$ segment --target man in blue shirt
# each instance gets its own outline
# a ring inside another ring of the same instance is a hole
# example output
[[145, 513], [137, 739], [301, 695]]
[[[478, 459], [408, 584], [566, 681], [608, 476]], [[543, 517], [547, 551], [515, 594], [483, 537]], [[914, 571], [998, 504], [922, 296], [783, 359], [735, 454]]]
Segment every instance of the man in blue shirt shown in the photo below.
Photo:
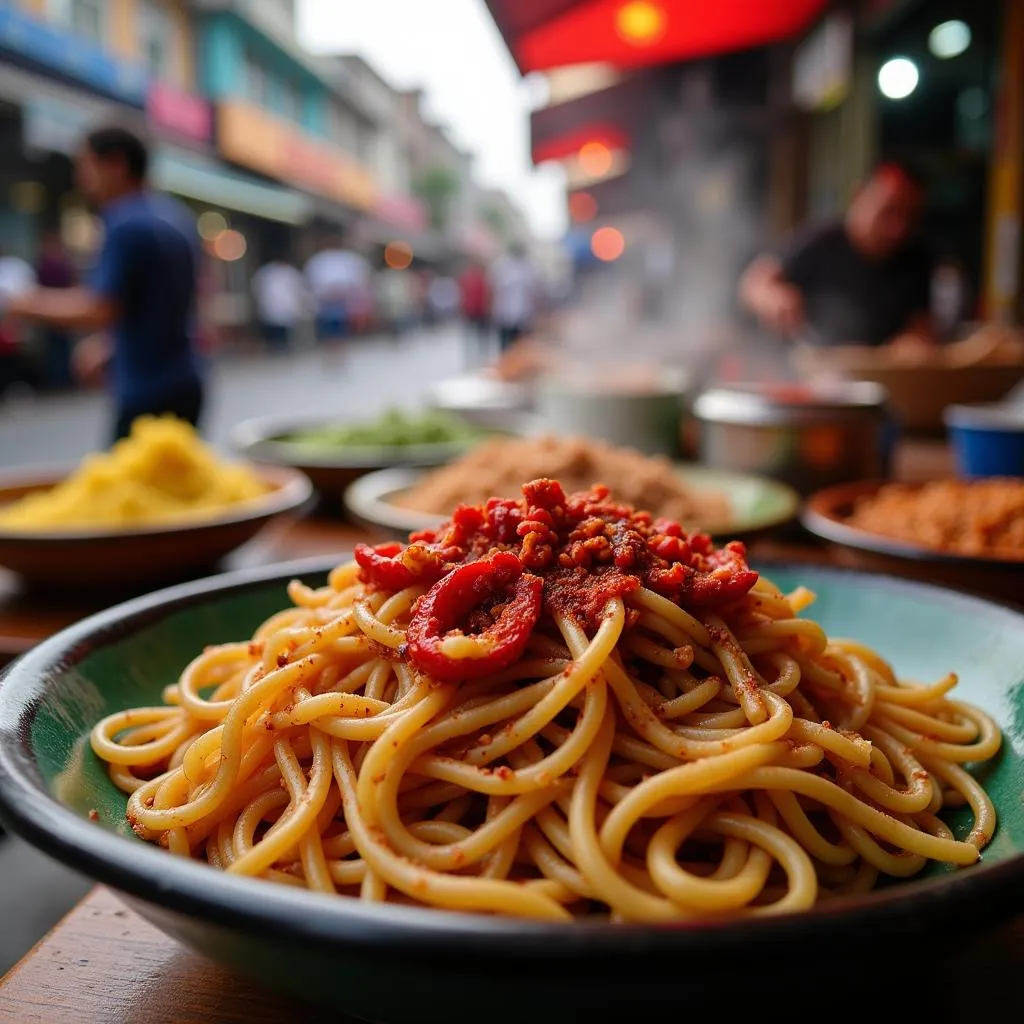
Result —
[[76, 367], [85, 376], [104, 366], [116, 406], [115, 439], [127, 436], [134, 418], [146, 414], [172, 414], [197, 425], [203, 407], [202, 364], [195, 345], [196, 305], [199, 250], [193, 217], [185, 207], [170, 198], [150, 191], [146, 184], [148, 154], [144, 142], [125, 128], [109, 127], [91, 132], [79, 153], [76, 168], [79, 191], [100, 210], [105, 230], [104, 243], [90, 283], [70, 289], [38, 289], [12, 302], [7, 313], [71, 330], [103, 331], [107, 342], [86, 341], [76, 354]]

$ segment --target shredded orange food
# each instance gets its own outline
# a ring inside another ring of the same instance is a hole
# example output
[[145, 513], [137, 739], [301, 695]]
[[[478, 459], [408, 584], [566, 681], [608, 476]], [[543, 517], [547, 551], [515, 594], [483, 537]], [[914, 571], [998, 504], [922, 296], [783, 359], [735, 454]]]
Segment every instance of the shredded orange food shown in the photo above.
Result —
[[943, 480], [920, 485], [892, 483], [858, 502], [849, 520], [850, 525], [896, 539], [942, 551], [976, 555], [996, 555], [1024, 559], [1024, 478], [992, 478], [972, 481]]
[[482, 504], [495, 494], [515, 493], [523, 480], [548, 478], [560, 480], [567, 492], [586, 491], [596, 484], [605, 485], [624, 503], [648, 509], [655, 515], [672, 519], [688, 527], [722, 527], [732, 519], [732, 510], [727, 495], [692, 487], [667, 457], [648, 457], [636, 450], [615, 446], [596, 439], [548, 436], [499, 438], [482, 443], [457, 460], [430, 473], [395, 500], [397, 504], [426, 513], [446, 515], [458, 504]]

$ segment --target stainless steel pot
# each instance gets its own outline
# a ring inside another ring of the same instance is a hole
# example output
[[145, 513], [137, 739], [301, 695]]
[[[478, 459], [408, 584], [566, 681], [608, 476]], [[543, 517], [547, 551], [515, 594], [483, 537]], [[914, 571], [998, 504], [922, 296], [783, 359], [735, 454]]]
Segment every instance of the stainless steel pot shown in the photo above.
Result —
[[700, 427], [699, 449], [701, 461], [714, 467], [769, 476], [784, 481], [805, 495], [827, 486], [853, 480], [888, 476], [895, 435], [887, 411], [887, 392], [876, 385], [863, 382], [830, 382], [818, 384], [746, 385], [710, 388], [697, 398], [692, 411]]
[[547, 376], [539, 382], [536, 395], [535, 426], [537, 430], [563, 435], [576, 434], [600, 439], [612, 444], [633, 448], [650, 455], [678, 456], [680, 444], [680, 428], [690, 379], [688, 374], [677, 368], [665, 368], [649, 380], [631, 380], [622, 372], [618, 378], [611, 374], [589, 378], [581, 373]]

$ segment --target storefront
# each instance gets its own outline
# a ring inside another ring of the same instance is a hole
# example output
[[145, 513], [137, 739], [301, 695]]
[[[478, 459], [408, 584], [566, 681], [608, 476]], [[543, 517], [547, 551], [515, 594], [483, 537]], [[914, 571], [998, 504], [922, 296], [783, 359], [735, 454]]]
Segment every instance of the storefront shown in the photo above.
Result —
[[152, 84], [145, 109], [151, 132], [160, 139], [154, 151], [151, 174], [153, 185], [184, 200], [196, 214], [198, 230], [209, 258], [206, 274], [210, 300], [207, 312], [222, 337], [248, 333], [253, 315], [248, 283], [256, 269], [269, 258], [296, 249], [299, 235], [314, 216], [315, 204], [310, 195], [225, 165], [216, 154], [214, 106], [205, 99], [160, 83]]
[[114, 58], [96, 46], [7, 6], [0, 10], [0, 144], [5, 157], [0, 172], [0, 229], [6, 248], [33, 261], [44, 229], [62, 229], [66, 244], [84, 257], [94, 240], [94, 224], [73, 193], [71, 157], [91, 126], [117, 118], [119, 123], [141, 127], [147, 87], [146, 73], [137, 65]]
[[875, 70], [874, 59], [857, 52], [855, 43], [856, 23], [852, 12], [838, 9], [823, 19], [793, 51], [791, 90], [793, 104], [800, 114], [786, 140], [798, 151], [787, 155], [791, 162], [789, 174], [778, 177], [793, 183], [791, 227], [806, 218], [816, 220], [834, 216], [844, 209], [858, 182], [863, 178], [874, 159]]
[[307, 195], [224, 167], [220, 162], [180, 146], [162, 143], [153, 159], [152, 178], [154, 185], [183, 199], [196, 214], [197, 226], [208, 256], [208, 287], [213, 295], [208, 313], [222, 336], [245, 333], [251, 325], [252, 313], [249, 281], [257, 268], [273, 256], [294, 250], [299, 236], [314, 215], [314, 203]]
[[930, 3], [906, 4], [875, 26], [866, 25], [865, 45], [874, 75], [876, 153], [879, 157], [906, 160], [919, 169], [927, 181], [926, 238], [938, 258], [958, 265], [966, 279], [972, 308], [981, 309], [986, 277], [985, 254], [995, 129], [996, 91], [1003, 67], [1002, 45], [1003, 4], [958, 0], [936, 0]]

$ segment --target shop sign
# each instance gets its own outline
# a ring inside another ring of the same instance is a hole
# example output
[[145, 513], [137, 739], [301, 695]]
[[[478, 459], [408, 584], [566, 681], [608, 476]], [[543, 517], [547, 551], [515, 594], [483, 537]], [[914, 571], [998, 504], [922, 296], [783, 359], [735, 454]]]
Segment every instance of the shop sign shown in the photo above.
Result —
[[101, 48], [70, 33], [62, 31], [4, 5], [0, 7], [0, 52], [13, 62], [44, 67], [130, 105], [141, 107], [145, 105], [148, 77], [141, 66], [113, 58]]
[[211, 105], [201, 97], [172, 87], [163, 82], [155, 80], [150, 83], [146, 106], [147, 120], [158, 133], [164, 133], [199, 143], [211, 142], [213, 134], [213, 117]]
[[371, 209], [376, 199], [376, 190], [371, 174], [330, 143], [310, 137], [294, 126], [276, 118], [253, 105], [237, 101], [225, 101], [218, 106], [218, 147], [226, 159], [318, 195], [364, 210]]
[[417, 233], [425, 230], [427, 226], [427, 215], [423, 204], [414, 198], [394, 195], [378, 195], [374, 204], [373, 212], [379, 219], [392, 227], [412, 233]]

